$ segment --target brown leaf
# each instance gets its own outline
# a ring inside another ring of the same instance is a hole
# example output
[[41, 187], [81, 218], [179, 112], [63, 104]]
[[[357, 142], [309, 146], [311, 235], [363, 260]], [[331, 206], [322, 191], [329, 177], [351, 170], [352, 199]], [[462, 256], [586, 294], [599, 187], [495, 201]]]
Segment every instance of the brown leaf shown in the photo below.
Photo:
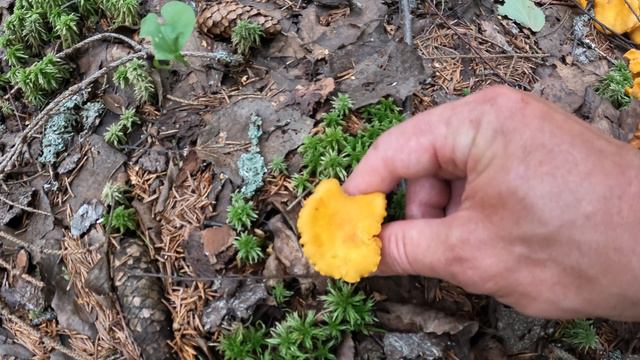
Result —
[[101, 99], [107, 109], [116, 114], [120, 115], [122, 114], [122, 110], [126, 105], [125, 99], [122, 97], [113, 93], [107, 93], [102, 96]]
[[187, 178], [189, 174], [193, 174], [194, 171], [198, 169], [202, 161], [199, 157], [197, 151], [190, 150], [187, 155], [183, 161], [176, 179], [175, 185], [179, 185], [183, 183]]
[[411, 304], [404, 304], [388, 302], [379, 303], [386, 311], [378, 311], [377, 315], [382, 325], [390, 330], [399, 331], [434, 333], [438, 335], [447, 334], [455, 335], [464, 331], [468, 337], [472, 336], [477, 331], [479, 326], [477, 322], [452, 317], [441, 312]]
[[15, 258], [14, 265], [14, 269], [17, 273], [22, 274], [26, 272], [30, 264], [30, 256], [27, 250], [25, 249], [20, 249], [16, 255]]
[[176, 178], [178, 174], [178, 169], [171, 160], [169, 166], [163, 187], [162, 188], [154, 209], [155, 214], [163, 212], [165, 207], [166, 202], [173, 187]]
[[153, 241], [153, 243], [158, 244], [162, 243], [161, 234], [161, 227], [159, 222], [153, 217], [152, 212], [151, 203], [143, 203], [137, 200], [132, 201], [132, 205], [135, 209], [139, 220], [143, 228], [147, 230], [149, 235]]
[[335, 83], [333, 78], [326, 78], [306, 86], [298, 85], [292, 94], [293, 98], [287, 105], [300, 104], [301, 111], [305, 114], [311, 114], [316, 103], [323, 102], [326, 98], [335, 88]]
[[234, 252], [231, 246], [235, 237], [235, 233], [229, 226], [225, 226], [208, 228], [204, 230], [193, 228], [188, 229], [184, 245], [184, 248], [186, 260], [196, 273], [201, 276], [214, 276], [217, 270], [223, 268], [226, 262], [230, 259]]

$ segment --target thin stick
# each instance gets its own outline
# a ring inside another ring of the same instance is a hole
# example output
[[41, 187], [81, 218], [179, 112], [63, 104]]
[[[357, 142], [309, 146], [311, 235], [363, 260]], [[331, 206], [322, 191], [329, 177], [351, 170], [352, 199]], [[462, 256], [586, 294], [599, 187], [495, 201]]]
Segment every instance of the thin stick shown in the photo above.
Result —
[[210, 276], [197, 276], [193, 277], [189, 276], [179, 276], [137, 271], [127, 271], [127, 274], [131, 276], [146, 277], [151, 277], [175, 280], [178, 281], [211, 281], [223, 279], [236, 279], [243, 280], [241, 279], [263, 280], [282, 279], [282, 280], [298, 278], [322, 278], [322, 275], [315, 273], [310, 273], [295, 275], [252, 275], [230, 274], [226, 274]]
[[40, 340], [44, 345], [57, 350], [67, 355], [76, 360], [89, 360], [89, 358], [82, 354], [61, 344], [60, 342], [46, 335], [42, 334], [20, 318], [12, 314], [12, 310], [0, 299], [0, 313], [5, 321], [9, 321], [14, 323], [30, 335]]
[[626, 5], [632, 13], [636, 18], [637, 21], [640, 22], [640, 17], [637, 12], [636, 12], [632, 6], [628, 1], [629, 0], [624, 0], [624, 1]]
[[401, 4], [403, 15], [403, 32], [404, 42], [409, 45], [412, 45], [413, 40], [412, 31], [412, 21], [411, 10], [409, 0], [401, 0]]
[[70, 251], [56, 250], [45, 248], [40, 248], [15, 237], [3, 231], [0, 231], [0, 237], [19, 245], [33, 252], [39, 252], [46, 255], [63, 256], [61, 255], [70, 254], [72, 255], [77, 254], [81, 254], [86, 252], [95, 250], [102, 246], [104, 242], [100, 242], [86, 249]]
[[40, 210], [25, 206], [16, 203], [11, 201], [8, 199], [0, 195], [0, 201], [4, 202], [10, 205], [23, 210], [30, 212], [41, 214], [47, 216], [53, 216], [53, 214]]
[[119, 34], [113, 33], [102, 33], [88, 38], [61, 52], [55, 55], [58, 58], [62, 58], [66, 57], [77, 50], [86, 46], [93, 42], [100, 41], [104, 39], [113, 39], [120, 40], [126, 43], [138, 52], [142, 51], [146, 51], [146, 48], [142, 45], [127, 37]]
[[18, 153], [22, 151], [29, 137], [48, 119], [49, 115], [53, 112], [69, 98], [84, 89], [97, 79], [107, 74], [109, 71], [134, 59], [147, 57], [149, 53], [145, 51], [141, 51], [129, 55], [109, 64], [81, 82], [71, 87], [51, 102], [36, 116], [25, 130], [17, 138], [12, 148], [1, 158], [0, 167], [0, 180], [6, 176], [8, 168], [16, 161]]
[[[516, 53], [512, 54], [493, 54], [483, 55], [486, 59], [497, 58], [508, 58], [512, 57], [517, 58], [545, 58], [551, 56], [548, 54], [521, 54]], [[457, 58], [466, 59], [468, 58], [473, 59], [479, 58], [481, 56], [470, 54], [452, 54], [450, 55], [442, 55], [428, 56], [424, 56], [425, 59], [453, 59]]]

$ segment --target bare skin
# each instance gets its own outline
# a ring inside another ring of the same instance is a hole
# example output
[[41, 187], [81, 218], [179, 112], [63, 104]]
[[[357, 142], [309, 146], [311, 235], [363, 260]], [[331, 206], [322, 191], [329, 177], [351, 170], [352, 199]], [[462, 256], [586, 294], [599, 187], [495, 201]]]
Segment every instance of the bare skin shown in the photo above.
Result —
[[494, 87], [420, 114], [383, 134], [375, 143], [343, 186], [346, 192], [353, 194], [391, 191], [403, 177], [407, 180], [406, 219], [385, 225], [381, 234], [383, 246], [379, 274], [413, 274], [440, 278], [461, 286], [470, 292], [490, 295], [526, 314], [549, 318], [600, 317], [628, 321], [640, 320], [640, 152], [628, 145], [602, 135], [579, 119], [532, 95], [503, 87]]

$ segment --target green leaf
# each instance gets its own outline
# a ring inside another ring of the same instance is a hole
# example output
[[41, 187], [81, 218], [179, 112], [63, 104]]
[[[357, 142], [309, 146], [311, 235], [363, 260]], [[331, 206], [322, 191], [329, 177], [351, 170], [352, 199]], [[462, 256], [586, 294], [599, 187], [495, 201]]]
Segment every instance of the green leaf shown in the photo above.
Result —
[[195, 26], [196, 18], [194, 11], [189, 5], [179, 1], [170, 1], [163, 6], [161, 10], [161, 18], [156, 14], [149, 14], [142, 20], [141, 25], [140, 36], [148, 38], [151, 40], [156, 60], [171, 60], [184, 61], [180, 51], [188, 40]]
[[532, 30], [536, 32], [540, 31], [543, 27], [545, 23], [545, 16], [542, 10], [537, 7], [531, 0], [506, 0], [504, 5], [498, 6], [498, 13], [508, 17], [524, 26], [528, 27]]

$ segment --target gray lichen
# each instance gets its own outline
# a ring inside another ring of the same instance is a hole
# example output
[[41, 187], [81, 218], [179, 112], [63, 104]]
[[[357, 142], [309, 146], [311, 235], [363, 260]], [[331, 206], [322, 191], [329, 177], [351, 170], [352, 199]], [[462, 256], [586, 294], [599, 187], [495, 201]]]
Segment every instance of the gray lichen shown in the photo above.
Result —
[[591, 19], [587, 14], [575, 17], [573, 23], [572, 33], [577, 43], [574, 47], [572, 53], [573, 57], [580, 63], [585, 64], [597, 59], [598, 55], [597, 50], [596, 52], [597, 47], [593, 42], [586, 38], [586, 35], [591, 31]]
[[104, 104], [100, 101], [94, 101], [88, 103], [84, 105], [81, 112], [83, 129], [88, 130], [92, 128], [95, 124], [97, 119], [101, 117], [105, 109]]
[[265, 161], [263, 157], [259, 152], [259, 139], [262, 133], [262, 119], [255, 113], [251, 115], [248, 135], [252, 145], [249, 152], [241, 155], [237, 163], [240, 175], [243, 179], [243, 186], [240, 192], [246, 197], [252, 197], [255, 193], [263, 184], [263, 178], [267, 171]]
[[66, 149], [66, 147], [74, 135], [73, 128], [79, 117], [69, 112], [62, 112], [53, 116], [49, 121], [46, 126], [42, 142], [42, 154], [39, 159], [40, 162], [51, 165], [56, 161], [59, 154]]

